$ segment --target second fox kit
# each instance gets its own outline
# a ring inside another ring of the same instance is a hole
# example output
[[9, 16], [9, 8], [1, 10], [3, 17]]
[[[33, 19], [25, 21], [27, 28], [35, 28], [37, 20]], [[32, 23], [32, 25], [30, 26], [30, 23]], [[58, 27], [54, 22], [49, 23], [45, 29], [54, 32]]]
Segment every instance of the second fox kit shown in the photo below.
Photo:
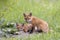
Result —
[[33, 30], [32, 32], [33, 28], [32, 24], [15, 24], [18, 26], [16, 26], [18, 30], [31, 33], [33, 32]]
[[32, 24], [35, 29], [36, 26], [37, 30], [42, 30], [42, 31], [47, 33], [49, 31], [48, 24], [47, 22], [34, 16], [32, 16], [32, 13], [27, 14], [23, 13], [25, 21]]

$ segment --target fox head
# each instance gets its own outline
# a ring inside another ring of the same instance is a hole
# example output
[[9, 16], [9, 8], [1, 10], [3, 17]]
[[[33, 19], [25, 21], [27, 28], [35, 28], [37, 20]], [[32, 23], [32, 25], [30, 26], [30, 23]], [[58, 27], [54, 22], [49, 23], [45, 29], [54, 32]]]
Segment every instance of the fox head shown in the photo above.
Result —
[[20, 24], [16, 23], [16, 27], [19, 31], [23, 30], [23, 28], [24, 24]]
[[32, 13], [27, 14], [23, 13], [24, 18], [26, 22], [30, 23], [32, 20]]

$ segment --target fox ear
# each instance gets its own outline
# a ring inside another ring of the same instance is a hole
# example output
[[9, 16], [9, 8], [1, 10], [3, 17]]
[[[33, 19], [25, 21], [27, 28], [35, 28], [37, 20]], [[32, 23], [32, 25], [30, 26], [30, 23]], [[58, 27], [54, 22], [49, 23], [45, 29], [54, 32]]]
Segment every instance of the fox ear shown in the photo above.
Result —
[[24, 18], [26, 15], [24, 12], [23, 14]]
[[31, 16], [32, 16], [32, 13], [28, 14]]

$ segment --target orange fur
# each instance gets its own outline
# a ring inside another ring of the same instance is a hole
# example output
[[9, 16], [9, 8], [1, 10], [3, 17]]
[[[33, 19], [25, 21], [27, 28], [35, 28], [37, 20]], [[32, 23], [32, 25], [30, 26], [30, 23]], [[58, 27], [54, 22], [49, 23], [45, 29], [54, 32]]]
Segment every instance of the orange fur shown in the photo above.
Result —
[[17, 24], [17, 29], [19, 30], [23, 30], [21, 31], [27, 32], [32, 30], [32, 24], [27, 24], [21, 25], [23, 24]]
[[33, 24], [24, 24], [23, 29], [24, 33], [25, 32], [31, 31], [33, 26], [31, 25]]
[[48, 24], [47, 22], [34, 16], [32, 16], [32, 13], [28, 14], [25, 14], [24, 12], [24, 17], [25, 21], [32, 24], [34, 28], [36, 25], [37, 29], [38, 30], [42, 30], [44, 32], [48, 32], [49, 31]]

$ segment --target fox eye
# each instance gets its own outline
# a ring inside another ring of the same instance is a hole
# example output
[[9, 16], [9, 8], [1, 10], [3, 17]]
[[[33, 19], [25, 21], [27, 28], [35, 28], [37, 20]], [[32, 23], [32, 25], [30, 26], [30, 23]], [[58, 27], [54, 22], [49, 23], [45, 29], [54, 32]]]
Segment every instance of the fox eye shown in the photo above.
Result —
[[27, 20], [27, 18], [24, 19]]

